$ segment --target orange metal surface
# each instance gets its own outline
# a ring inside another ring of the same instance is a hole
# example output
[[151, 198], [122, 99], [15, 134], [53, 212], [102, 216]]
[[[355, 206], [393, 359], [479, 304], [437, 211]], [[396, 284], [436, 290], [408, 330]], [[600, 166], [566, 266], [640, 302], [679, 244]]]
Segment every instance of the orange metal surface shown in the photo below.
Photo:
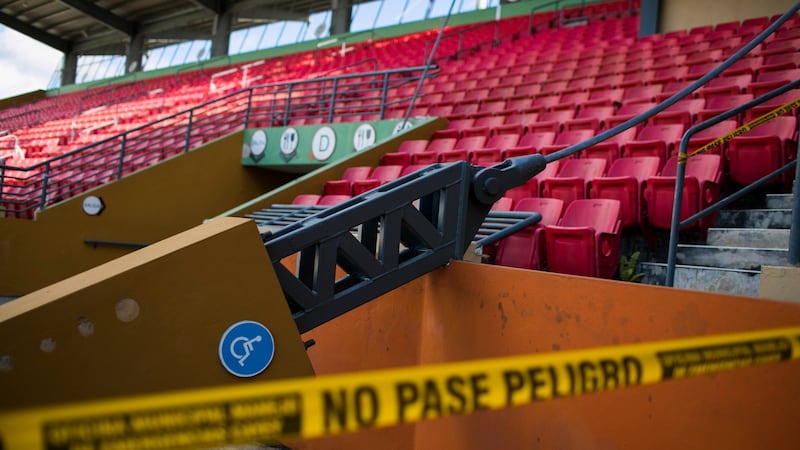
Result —
[[[757, 299], [680, 290], [457, 262], [407, 285], [304, 335], [304, 339], [314, 338], [318, 344], [308, 351], [317, 374], [331, 373], [529, 353], [537, 353], [796, 325], [800, 323], [800, 305]], [[792, 432], [794, 412], [800, 400], [800, 363], [794, 362], [574, 398], [562, 399], [498, 411], [459, 416], [383, 430], [291, 443], [293, 448], [472, 449], [503, 448], [582, 449], [626, 448], [630, 449], [719, 448], [798, 448]]]

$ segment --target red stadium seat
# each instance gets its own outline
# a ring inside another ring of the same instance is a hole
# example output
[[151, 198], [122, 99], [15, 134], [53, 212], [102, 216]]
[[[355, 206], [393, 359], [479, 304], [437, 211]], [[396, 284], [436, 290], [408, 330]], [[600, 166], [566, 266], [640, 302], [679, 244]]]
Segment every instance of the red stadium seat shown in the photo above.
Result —
[[[719, 184], [722, 172], [720, 155], [712, 154], [700, 154], [689, 158], [686, 164], [686, 174], [680, 216], [680, 221], [687, 218], [719, 200], [720, 188]], [[660, 176], [651, 177], [647, 179], [645, 190], [645, 199], [647, 211], [647, 220], [649, 224], [658, 229], [667, 230], [671, 229], [671, 220], [674, 200], [677, 164], [677, 156], [673, 156], [666, 164]], [[697, 221], [685, 229], [694, 229], [707, 230], [712, 223], [715, 216], [711, 215]]]
[[543, 230], [546, 225], [555, 225], [560, 218], [563, 210], [563, 202], [557, 199], [543, 198], [523, 198], [517, 202], [514, 211], [526, 211], [537, 212], [542, 215], [542, 219], [536, 224], [499, 241], [494, 264], [505, 266], [536, 270], [543, 269], [545, 258]]
[[331, 206], [336, 205], [352, 198], [350, 195], [324, 195], [319, 199], [318, 205], [325, 206]]
[[353, 195], [358, 195], [376, 187], [399, 178], [404, 166], [398, 165], [381, 165], [374, 168], [370, 174], [368, 180], [354, 180], [352, 184]]
[[[793, 117], [780, 116], [757, 127], [745, 134], [738, 136], [729, 142], [729, 147], [727, 151], [728, 166], [730, 170], [730, 179], [737, 184], [749, 184], [779, 168], [796, 158], [797, 152], [797, 120]], [[770, 183], [778, 183], [780, 179], [776, 178]]]
[[384, 154], [381, 160], [382, 165], [401, 165], [405, 166], [411, 164], [411, 154], [425, 152], [430, 141], [422, 139], [416, 140], [407, 140], [402, 142], [399, 146], [396, 152]]
[[517, 145], [521, 147], [533, 147], [537, 153], [543, 147], [551, 144], [555, 141], [556, 133], [552, 131], [541, 131], [539, 132], [532, 132], [522, 135]]
[[666, 124], [681, 124], [686, 130], [695, 123], [698, 113], [705, 107], [706, 100], [702, 98], [696, 99], [688, 99], [680, 100], [650, 119], [650, 123], [655, 125]]
[[369, 166], [355, 166], [346, 168], [339, 180], [330, 180], [325, 182], [323, 189], [324, 195], [352, 195], [352, 183], [356, 180], [364, 180], [369, 178], [369, 175], [373, 168]]
[[[729, 110], [753, 100], [752, 94], [742, 94], [738, 95], [730, 95], [716, 96], [709, 99], [706, 102], [705, 108], [698, 112], [697, 117], [697, 122], [702, 122], [725, 112]], [[740, 123], [740, 119], [736, 116], [732, 119]]]
[[604, 141], [594, 145], [586, 149], [581, 152], [581, 157], [586, 158], [598, 158], [605, 159], [609, 166], [617, 159], [621, 156], [622, 149], [626, 143], [635, 139], [637, 132], [636, 128], [632, 127]]
[[587, 140], [594, 136], [594, 131], [587, 129], [580, 129], [576, 130], [566, 130], [559, 133], [553, 144], [542, 146], [539, 150], [541, 154], [548, 155], [554, 153], [567, 147]]
[[642, 222], [644, 187], [645, 181], [649, 178], [658, 174], [659, 164], [658, 157], [633, 157], [631, 158], [621, 158], [614, 161], [608, 171], [607, 176], [593, 179], [590, 194], [591, 198], [600, 198], [615, 199], [620, 201], [621, 218], [623, 227], [632, 227]]
[[684, 132], [684, 125], [676, 124], [664, 124], [662, 125], [650, 125], [643, 128], [637, 135], [636, 140], [626, 143], [624, 147], [623, 154], [628, 157], [635, 156], [654, 156], [659, 157], [661, 167], [670, 155], [671, 156], [677, 147]]
[[591, 181], [595, 178], [603, 176], [606, 171], [606, 160], [602, 159], [588, 158], [583, 158], [579, 159], [570, 159], [564, 160], [557, 176], [550, 178], [545, 178], [542, 182], [542, 197], [558, 198], [564, 201], [565, 205], [569, 205], [574, 200], [587, 198]]
[[544, 229], [547, 267], [548, 271], [584, 276], [610, 278], [614, 275], [619, 263], [619, 251], [621, 236], [620, 202], [612, 199], [586, 199], [573, 201], [567, 208], [557, 225], [547, 225]]
[[317, 205], [321, 197], [320, 195], [314, 194], [298, 194], [293, 200], [291, 204], [294, 205], [305, 205], [309, 206], [313, 205]]

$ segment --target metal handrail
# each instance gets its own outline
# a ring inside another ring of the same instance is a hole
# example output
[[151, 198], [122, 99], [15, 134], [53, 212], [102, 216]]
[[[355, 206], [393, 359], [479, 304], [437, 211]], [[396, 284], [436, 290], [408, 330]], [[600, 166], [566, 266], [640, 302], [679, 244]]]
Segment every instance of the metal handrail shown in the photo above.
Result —
[[[4, 203], [13, 205], [9, 212], [25, 216], [48, 205], [75, 195], [96, 183], [100, 184], [126, 175], [128, 165], [144, 166], [150, 163], [193, 148], [207, 138], [204, 132], [214, 130], [216, 137], [244, 128], [258, 110], [262, 96], [287, 87], [301, 89], [305, 86], [328, 82], [334, 85], [352, 78], [374, 78], [376, 82], [382, 83], [380, 105], [376, 105], [374, 109], [383, 111], [387, 102], [388, 86], [399, 74], [404, 81], [412, 74], [422, 73], [423, 67], [413, 67], [266, 84], [238, 90], [215, 99], [134, 128], [28, 167], [2, 165], [3, 185], [10, 184], [15, 191], [9, 190], [4, 193]], [[326, 106], [329, 115], [338, 106], [351, 100], [334, 92], [323, 93], [330, 102]], [[286, 115], [291, 108], [288, 101], [280, 113]], [[33, 201], [30, 195], [38, 191], [38, 201]], [[154, 140], [163, 145], [152, 145]], [[178, 146], [177, 139], [183, 143]], [[0, 207], [0, 212], [7, 209]]]
[[[713, 126], [742, 112], [772, 99], [800, 86], [800, 80], [796, 80], [746, 103], [742, 104], [708, 120], [691, 127], [682, 137], [679, 148], [674, 199], [671, 221], [670, 236], [668, 247], [667, 271], [665, 285], [670, 287], [674, 285], [674, 280], [677, 252], [679, 230], [688, 225], [719, 210], [767, 183], [776, 176], [784, 173], [795, 166], [793, 161], [752, 183], [746, 187], [718, 201], [684, 220], [680, 221], [680, 212], [683, 196], [688, 144], [690, 139], [699, 132]], [[761, 125], [767, 121], [757, 124]]]

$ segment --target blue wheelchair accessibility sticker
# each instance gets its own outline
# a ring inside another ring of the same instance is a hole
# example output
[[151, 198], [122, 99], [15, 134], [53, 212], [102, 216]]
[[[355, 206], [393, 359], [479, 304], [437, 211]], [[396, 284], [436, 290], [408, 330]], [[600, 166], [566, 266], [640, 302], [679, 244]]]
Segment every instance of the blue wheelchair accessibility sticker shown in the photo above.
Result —
[[252, 321], [242, 321], [232, 325], [223, 333], [219, 346], [219, 354], [222, 364], [230, 373], [239, 377], [252, 377], [264, 371], [272, 361], [275, 351], [275, 343], [273, 337], [268, 329], [260, 323]]

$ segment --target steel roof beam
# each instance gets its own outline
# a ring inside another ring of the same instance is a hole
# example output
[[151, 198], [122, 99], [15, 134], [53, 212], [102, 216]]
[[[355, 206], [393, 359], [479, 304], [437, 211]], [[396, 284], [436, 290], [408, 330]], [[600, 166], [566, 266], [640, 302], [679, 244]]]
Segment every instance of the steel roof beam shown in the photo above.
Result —
[[59, 0], [60, 2], [89, 16], [108, 26], [129, 36], [133, 36], [136, 31], [136, 24], [114, 14], [108, 10], [100, 7], [93, 3], [82, 0]]
[[0, 11], [0, 23], [1, 23], [17, 31], [41, 42], [51, 47], [64, 53], [68, 53], [72, 49], [72, 45], [70, 41], [58, 37], [11, 16]]

